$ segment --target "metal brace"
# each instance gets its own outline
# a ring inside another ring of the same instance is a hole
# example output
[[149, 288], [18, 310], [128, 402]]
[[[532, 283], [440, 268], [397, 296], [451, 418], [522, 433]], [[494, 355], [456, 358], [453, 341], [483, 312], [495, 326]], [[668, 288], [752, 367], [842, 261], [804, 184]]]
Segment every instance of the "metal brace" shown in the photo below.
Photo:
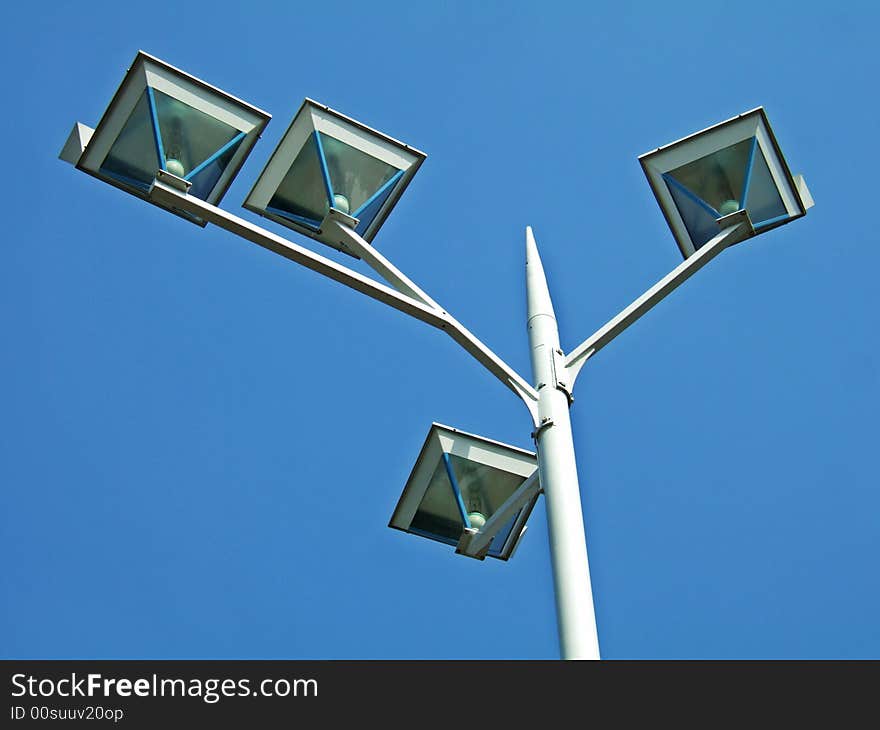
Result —
[[542, 417], [540, 424], [536, 428], [530, 435], [535, 442], [537, 442], [537, 438], [540, 433], [545, 429], [555, 424], [551, 417]]
[[193, 183], [192, 182], [181, 177], [179, 177], [165, 170], [158, 170], [155, 177], [157, 181], [164, 183], [181, 192], [187, 195]]
[[[554, 385], [557, 389], [563, 392], [567, 396], [569, 407], [574, 401], [571, 385], [568, 381], [569, 380], [568, 371], [565, 365], [565, 355], [561, 349], [555, 348], [551, 351], [551, 363], [553, 375]], [[565, 379], [560, 381], [560, 374]]]

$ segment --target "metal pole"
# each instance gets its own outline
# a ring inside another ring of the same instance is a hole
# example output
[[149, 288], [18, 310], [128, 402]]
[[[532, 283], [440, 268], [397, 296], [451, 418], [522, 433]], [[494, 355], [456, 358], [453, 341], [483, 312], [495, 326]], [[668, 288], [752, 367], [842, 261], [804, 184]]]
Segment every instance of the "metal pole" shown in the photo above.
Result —
[[539, 396], [538, 404], [539, 422], [535, 435], [541, 485], [545, 495], [560, 647], [563, 659], [600, 659], [574, 447], [569, 411], [568, 383], [556, 320], [544, 272], [531, 229], [526, 229], [526, 281], [528, 312], [528, 327], [534, 383]]

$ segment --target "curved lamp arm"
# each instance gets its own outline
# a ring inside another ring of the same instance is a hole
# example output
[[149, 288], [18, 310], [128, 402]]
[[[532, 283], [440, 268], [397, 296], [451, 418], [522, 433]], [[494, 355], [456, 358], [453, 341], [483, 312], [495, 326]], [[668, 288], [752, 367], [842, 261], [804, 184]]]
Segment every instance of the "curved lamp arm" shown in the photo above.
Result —
[[643, 315], [729, 246], [752, 236], [755, 231], [747, 219], [740, 222], [735, 221], [711, 239], [696, 252], [657, 283], [568, 354], [565, 361], [565, 367], [569, 374], [569, 388], [573, 387], [576, 378], [586, 361], [636, 321]]
[[249, 241], [272, 251], [340, 283], [446, 332], [479, 362], [523, 401], [537, 426], [537, 393], [529, 383], [365, 241], [356, 232], [337, 221], [327, 222], [338, 226], [348, 246], [392, 286], [386, 286], [239, 217], [173, 187], [157, 178], [150, 189], [150, 197], [162, 205], [185, 211]]

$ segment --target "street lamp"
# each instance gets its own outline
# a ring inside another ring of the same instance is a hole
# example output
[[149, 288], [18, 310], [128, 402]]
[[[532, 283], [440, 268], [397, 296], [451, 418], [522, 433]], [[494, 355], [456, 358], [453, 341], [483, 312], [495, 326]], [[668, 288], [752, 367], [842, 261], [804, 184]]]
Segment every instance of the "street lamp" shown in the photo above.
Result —
[[[802, 177], [791, 174], [762, 109], [756, 109], [642, 156], [640, 161], [685, 260], [568, 354], [562, 349], [552, 301], [532, 229], [526, 228], [527, 321], [533, 378], [530, 384], [372, 246], [373, 238], [426, 155], [307, 98], [244, 203], [246, 209], [360, 259], [385, 280], [382, 284], [216, 206], [269, 116], [145, 54], [140, 54], [94, 133], [77, 123], [60, 156], [90, 174], [202, 225], [209, 222], [446, 332], [522, 401], [530, 414], [536, 454], [434, 423], [389, 526], [455, 546], [457, 553], [471, 557], [509, 559], [523, 534], [525, 523], [540, 493], [545, 495], [561, 654], [563, 658], [600, 658], [570, 416], [574, 384], [585, 362], [727, 247], [802, 217], [813, 203]], [[197, 152], [183, 158], [166, 148], [165, 139], [179, 129]], [[178, 112], [179, 124], [169, 126], [163, 93]]]
[[758, 108], [645, 154], [638, 158], [684, 257], [690, 257], [727, 225], [736, 221], [748, 222], [757, 234], [792, 221], [804, 215], [813, 202], [802, 175], [792, 176], [763, 108]]
[[[62, 159], [112, 185], [151, 202], [158, 203], [148, 195], [152, 182], [158, 177], [198, 198], [217, 205], [270, 119], [270, 115], [140, 50], [95, 129], [76, 123], [60, 155]], [[204, 227], [205, 221], [182, 210], [169, 207], [173, 212]]]
[[336, 232], [336, 227], [327, 224], [334, 219], [355, 230], [367, 243], [371, 241], [425, 158], [423, 153], [310, 99], [306, 98], [244, 203], [244, 207], [298, 232], [359, 258]]
[[433, 423], [389, 524], [393, 528], [455, 546], [457, 553], [482, 560], [487, 556], [507, 560], [512, 556], [526, 531], [526, 522], [540, 492], [535, 454], [518, 448], [439, 424]]

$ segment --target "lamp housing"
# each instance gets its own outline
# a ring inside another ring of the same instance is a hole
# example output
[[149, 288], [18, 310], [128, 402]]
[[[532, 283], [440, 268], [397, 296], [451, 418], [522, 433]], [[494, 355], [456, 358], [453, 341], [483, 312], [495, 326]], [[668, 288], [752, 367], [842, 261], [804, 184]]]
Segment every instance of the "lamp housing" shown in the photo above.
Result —
[[536, 487], [523, 491], [522, 486], [538, 471], [535, 453], [437, 423], [433, 423], [390, 521], [389, 527], [460, 548], [459, 553], [468, 554], [463, 546], [485, 526], [492, 524], [492, 516], [498, 513], [504, 517], [487, 546], [478, 556], [509, 560], [525, 532], [526, 522], [540, 493], [536, 478], [530, 481]]
[[349, 226], [370, 243], [427, 155], [307, 97], [301, 106], [245, 201], [244, 208], [355, 257], [360, 258], [332, 233], [334, 226], [322, 225], [329, 215]]
[[640, 156], [639, 161], [684, 258], [689, 258], [729, 223], [732, 214], [744, 211], [756, 235], [801, 218], [814, 203], [802, 175], [792, 176], [763, 108], [759, 107], [672, 143]]
[[[150, 202], [150, 188], [158, 173], [181, 180], [188, 193], [214, 205], [218, 204], [271, 117], [265, 112], [140, 50], [95, 129], [77, 122], [60, 155], [61, 159], [106, 182]], [[206, 222], [186, 212], [167, 208], [186, 219], [203, 226]]]

